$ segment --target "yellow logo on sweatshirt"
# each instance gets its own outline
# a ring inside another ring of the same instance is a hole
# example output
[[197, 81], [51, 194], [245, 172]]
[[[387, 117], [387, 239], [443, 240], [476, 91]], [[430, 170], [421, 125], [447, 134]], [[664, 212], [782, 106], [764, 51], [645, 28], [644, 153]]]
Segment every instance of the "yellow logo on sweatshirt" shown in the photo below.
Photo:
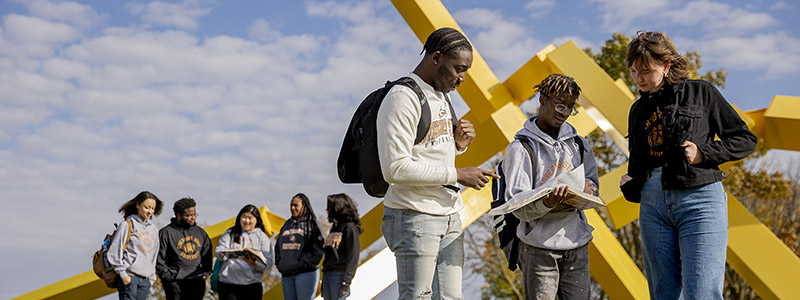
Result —
[[177, 254], [183, 258], [187, 260], [196, 260], [199, 256], [200, 242], [198, 238], [191, 236], [186, 236], [178, 241], [177, 248], [181, 251]]

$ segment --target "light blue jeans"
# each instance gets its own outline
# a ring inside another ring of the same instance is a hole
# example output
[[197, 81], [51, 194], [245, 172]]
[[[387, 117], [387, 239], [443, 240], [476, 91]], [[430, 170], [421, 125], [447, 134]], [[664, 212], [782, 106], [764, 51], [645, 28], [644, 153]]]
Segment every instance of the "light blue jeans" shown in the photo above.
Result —
[[663, 190], [661, 183], [661, 169], [650, 171], [650, 176], [643, 187], [639, 222], [646, 273], [651, 299], [722, 299], [728, 231], [727, 212], [727, 197], [720, 182], [690, 188]]
[[344, 296], [341, 295], [342, 285], [344, 275], [345, 271], [329, 271], [327, 272], [323, 272], [322, 283], [322, 295], [323, 299], [328, 300], [343, 300], [347, 298], [350, 294], [349, 286]]
[[399, 299], [462, 299], [462, 271], [464, 263], [464, 251], [462, 225], [459, 213], [444, 216], [432, 215], [410, 210], [401, 210], [384, 207], [383, 223], [381, 229], [388, 246], [394, 253], [396, 258], [399, 295]]
[[286, 300], [310, 300], [314, 299], [319, 281], [319, 270], [309, 272], [301, 273], [291, 276], [283, 276], [281, 281], [283, 294], [283, 298]]

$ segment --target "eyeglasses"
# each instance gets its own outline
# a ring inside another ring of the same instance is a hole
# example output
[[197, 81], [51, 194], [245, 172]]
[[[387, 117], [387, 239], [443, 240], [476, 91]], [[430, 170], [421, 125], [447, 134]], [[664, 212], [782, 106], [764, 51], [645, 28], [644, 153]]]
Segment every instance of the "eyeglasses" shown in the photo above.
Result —
[[544, 96], [549, 99], [551, 103], [553, 103], [554, 107], [556, 111], [562, 114], [568, 114], [571, 116], [575, 116], [578, 114], [578, 110], [576, 108], [572, 107], [572, 108], [568, 107], [565, 105], [560, 103], [556, 103], [550, 96]]

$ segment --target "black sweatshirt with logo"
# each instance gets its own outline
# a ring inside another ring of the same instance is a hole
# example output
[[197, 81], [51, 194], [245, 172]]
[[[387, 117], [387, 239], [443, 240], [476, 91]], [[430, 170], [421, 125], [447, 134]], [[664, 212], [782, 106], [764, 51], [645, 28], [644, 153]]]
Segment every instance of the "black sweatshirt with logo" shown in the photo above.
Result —
[[159, 236], [160, 246], [157, 260], [156, 271], [162, 281], [170, 281], [200, 278], [211, 273], [213, 265], [213, 250], [211, 242], [205, 230], [197, 225], [186, 226], [178, 223], [174, 217], [170, 224], [166, 226], [159, 231]]
[[318, 228], [314, 228], [316, 224], [310, 217], [304, 216], [299, 219], [289, 218], [282, 227], [276, 241], [275, 248], [275, 264], [280, 273], [284, 276], [293, 276], [302, 273], [315, 271], [318, 267], [323, 255], [323, 240]]

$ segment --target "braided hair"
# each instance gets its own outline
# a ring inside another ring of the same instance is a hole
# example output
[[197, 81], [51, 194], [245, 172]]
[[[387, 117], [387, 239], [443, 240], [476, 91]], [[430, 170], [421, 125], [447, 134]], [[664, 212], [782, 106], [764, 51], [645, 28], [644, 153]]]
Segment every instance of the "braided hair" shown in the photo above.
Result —
[[438, 29], [429, 35], [420, 54], [432, 54], [437, 51], [443, 54], [453, 50], [461, 50], [472, 51], [472, 47], [470, 43], [462, 33], [455, 29], [447, 27]]
[[549, 97], [554, 95], [565, 94], [571, 97], [579, 97], [581, 90], [580, 88], [573, 78], [562, 74], [552, 73], [546, 77], [543, 81], [533, 87], [541, 94]]

